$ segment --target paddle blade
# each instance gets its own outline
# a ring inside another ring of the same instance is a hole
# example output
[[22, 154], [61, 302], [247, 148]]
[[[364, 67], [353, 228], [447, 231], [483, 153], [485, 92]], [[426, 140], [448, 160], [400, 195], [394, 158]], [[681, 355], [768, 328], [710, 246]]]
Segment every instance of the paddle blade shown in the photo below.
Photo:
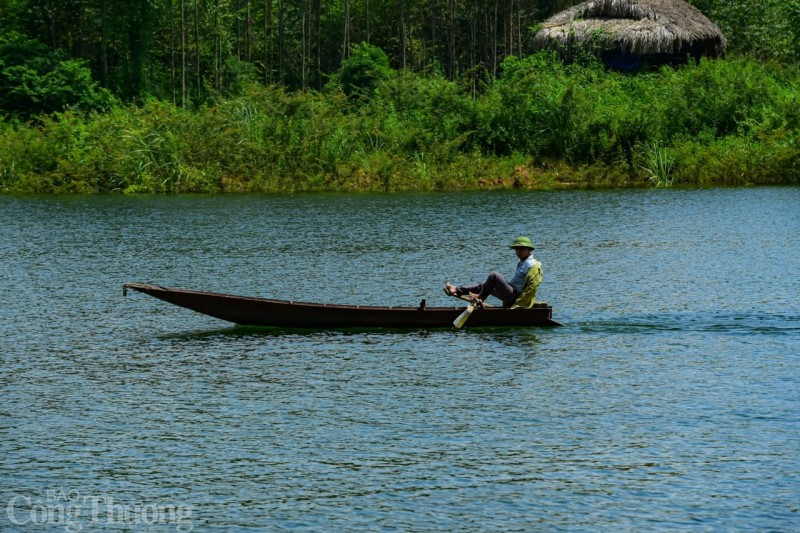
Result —
[[461, 328], [466, 322], [469, 317], [473, 311], [475, 307], [475, 303], [473, 302], [455, 319], [453, 323], [453, 327], [457, 329]]

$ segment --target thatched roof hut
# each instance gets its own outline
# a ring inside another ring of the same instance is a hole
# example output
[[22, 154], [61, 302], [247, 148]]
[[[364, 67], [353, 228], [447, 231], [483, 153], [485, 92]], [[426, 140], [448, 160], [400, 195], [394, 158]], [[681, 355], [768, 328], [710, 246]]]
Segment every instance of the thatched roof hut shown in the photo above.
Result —
[[686, 61], [689, 56], [696, 58], [702, 56], [719, 57], [724, 51], [727, 41], [719, 29], [696, 8], [681, 0], [588, 0], [555, 15], [543, 23], [541, 30], [534, 36], [534, 45], [538, 48], [555, 48], [563, 59], [571, 59], [577, 49], [587, 49], [597, 54], [611, 67], [626, 69], [636, 68], [643, 62], [653, 65]]

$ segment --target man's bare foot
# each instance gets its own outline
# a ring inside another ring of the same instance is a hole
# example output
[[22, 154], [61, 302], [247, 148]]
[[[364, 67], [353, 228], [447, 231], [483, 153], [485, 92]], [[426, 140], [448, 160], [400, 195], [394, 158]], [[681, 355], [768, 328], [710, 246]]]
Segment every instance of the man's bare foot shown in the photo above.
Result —
[[469, 300], [472, 301], [478, 299], [479, 299], [479, 294], [477, 294], [470, 292], [468, 296], [469, 296]]
[[449, 296], [458, 297], [457, 292], [457, 290], [455, 286], [449, 283], [446, 283], [445, 288], [445, 290]]

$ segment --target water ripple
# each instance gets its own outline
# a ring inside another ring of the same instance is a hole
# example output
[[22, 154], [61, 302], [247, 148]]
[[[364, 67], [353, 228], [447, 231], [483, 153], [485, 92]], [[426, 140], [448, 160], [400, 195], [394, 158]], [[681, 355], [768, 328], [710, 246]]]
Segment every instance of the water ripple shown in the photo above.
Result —
[[[411, 195], [332, 195], [213, 197], [0, 197], [0, 231], [2, 372], [0, 376], [0, 503], [19, 495], [45, 499], [48, 490], [73, 489], [83, 495], [112, 495], [116, 502], [189, 505], [193, 529], [610, 530], [795, 530], [799, 528], [800, 432], [800, 277], [798, 272], [798, 188], [725, 190]], [[479, 279], [490, 269], [509, 270], [513, 262], [501, 244], [517, 233], [531, 233], [546, 269], [540, 297], [551, 302], [564, 328], [443, 331], [320, 331], [234, 327], [140, 295], [123, 299], [118, 290], [124, 281], [152, 281], [166, 285], [291, 299], [366, 304], [414, 305], [423, 297], [432, 305], [450, 304], [440, 292], [441, 282]], [[16, 530], [2, 512], [0, 530]], [[133, 528], [119, 523], [102, 526], [113, 531]], [[742, 257], [751, 274], [742, 279]]]

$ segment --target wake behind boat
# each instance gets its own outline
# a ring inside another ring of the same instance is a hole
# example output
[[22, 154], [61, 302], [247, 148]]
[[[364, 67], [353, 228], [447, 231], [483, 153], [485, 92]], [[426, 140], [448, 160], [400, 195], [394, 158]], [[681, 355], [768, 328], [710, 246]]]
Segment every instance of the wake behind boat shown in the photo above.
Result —
[[[464, 307], [427, 307], [424, 300], [416, 307], [357, 306], [277, 300], [171, 288], [141, 283], [126, 283], [123, 288], [124, 295], [130, 289], [203, 314], [240, 325], [304, 328], [450, 328], [457, 317], [464, 311]], [[476, 308], [469, 319], [469, 327], [495, 327], [508, 326], [549, 327], [562, 325], [552, 319], [552, 307], [542, 301], [529, 308], [512, 309], [497, 307]]]

